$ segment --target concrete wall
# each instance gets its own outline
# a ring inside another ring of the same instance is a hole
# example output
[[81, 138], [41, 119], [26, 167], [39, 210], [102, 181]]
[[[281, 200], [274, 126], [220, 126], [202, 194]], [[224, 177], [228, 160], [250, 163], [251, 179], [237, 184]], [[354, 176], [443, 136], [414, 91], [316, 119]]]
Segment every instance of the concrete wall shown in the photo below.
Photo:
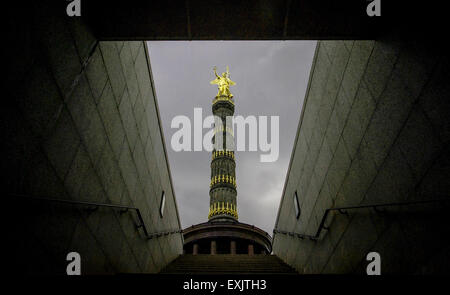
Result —
[[[149, 233], [180, 230], [180, 223], [164, 143], [149, 60], [145, 42], [98, 42], [78, 18], [69, 18], [61, 11], [45, 11], [48, 7], [36, 5], [35, 15], [18, 22], [13, 66], [9, 75], [11, 89], [2, 118], [7, 154], [2, 164], [5, 175], [4, 197], [18, 203], [17, 213], [11, 217], [15, 267], [19, 273], [66, 273], [66, 254], [71, 250], [81, 253], [82, 273], [157, 272], [182, 252], [182, 235], [177, 234], [146, 240], [141, 229], [136, 229], [137, 215], [131, 211], [122, 214], [117, 210], [102, 207], [91, 213], [81, 206], [25, 200], [17, 195], [125, 205], [139, 208]], [[159, 206], [163, 190], [166, 197], [164, 217], [159, 216]]]
[[[323, 41], [318, 43], [293, 152], [275, 227], [279, 230], [304, 234], [315, 234], [326, 208], [367, 204], [448, 198], [450, 173], [449, 134], [449, 62], [433, 43], [396, 41], [392, 40], [368, 41]], [[382, 273], [432, 273], [449, 272], [449, 244], [445, 241], [449, 234], [444, 211], [437, 210], [442, 204], [432, 206], [394, 207], [382, 215], [368, 209], [351, 211], [349, 216], [332, 214], [327, 223], [331, 227], [315, 242], [283, 234], [275, 234], [273, 252], [302, 273], [365, 273], [367, 264], [365, 257], [372, 250], [381, 254]], [[293, 199], [295, 190], [299, 197], [301, 216], [296, 220]]]

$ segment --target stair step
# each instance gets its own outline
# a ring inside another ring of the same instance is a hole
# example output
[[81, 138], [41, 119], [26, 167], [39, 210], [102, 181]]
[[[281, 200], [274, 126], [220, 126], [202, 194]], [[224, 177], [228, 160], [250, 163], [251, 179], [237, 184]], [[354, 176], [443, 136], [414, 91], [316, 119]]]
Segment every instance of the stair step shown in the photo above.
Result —
[[161, 273], [192, 273], [196, 274], [205, 273], [212, 273], [217, 274], [221, 273], [234, 274], [250, 274], [254, 273], [261, 274], [296, 274], [297, 272], [291, 267], [285, 263], [278, 257], [274, 255], [246, 255], [240, 254], [236, 255], [228, 254], [209, 255], [205, 254], [196, 255], [186, 254], [178, 257], [162, 270]]

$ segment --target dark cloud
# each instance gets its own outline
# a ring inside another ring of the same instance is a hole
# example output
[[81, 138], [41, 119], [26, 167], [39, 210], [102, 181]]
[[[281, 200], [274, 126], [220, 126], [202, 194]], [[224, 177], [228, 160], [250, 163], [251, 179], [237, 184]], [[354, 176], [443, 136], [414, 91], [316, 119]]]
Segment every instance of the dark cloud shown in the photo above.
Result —
[[239, 220], [262, 228], [271, 234], [274, 224], [288, 166], [308, 79], [316, 41], [206, 41], [202, 42], [190, 41], [153, 41], [148, 43], [152, 69], [165, 137], [178, 206], [183, 227], [207, 221], [209, 206], [210, 161], [212, 155], [208, 152], [174, 152], [171, 148], [171, 138], [176, 129], [171, 129], [170, 125], [174, 116], [185, 115], [193, 120], [194, 107], [203, 107], [203, 118], [211, 114], [211, 102], [217, 92], [217, 86], [208, 84], [214, 77], [212, 69], [216, 65], [219, 73], [223, 72], [229, 66], [232, 80], [238, 84], [230, 88], [236, 100], [236, 115], [248, 116], [253, 115], [280, 116], [280, 152], [278, 160], [272, 163], [261, 163], [259, 159], [261, 152], [237, 152], [236, 163]]

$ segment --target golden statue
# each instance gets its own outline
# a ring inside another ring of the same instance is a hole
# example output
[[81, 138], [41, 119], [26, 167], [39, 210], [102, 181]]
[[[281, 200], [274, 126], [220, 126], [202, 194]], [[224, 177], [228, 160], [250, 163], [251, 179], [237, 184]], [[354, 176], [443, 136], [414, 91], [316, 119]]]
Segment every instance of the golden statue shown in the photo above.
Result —
[[222, 76], [219, 76], [216, 71], [216, 67], [214, 66], [213, 70], [216, 77], [216, 79], [211, 81], [210, 80], [210, 84], [214, 84], [218, 85], [218, 95], [216, 96], [222, 96], [222, 95], [231, 97], [232, 99], [233, 95], [230, 92], [229, 87], [237, 84], [230, 79], [229, 69], [227, 65], [227, 71], [223, 73], [222, 72]]

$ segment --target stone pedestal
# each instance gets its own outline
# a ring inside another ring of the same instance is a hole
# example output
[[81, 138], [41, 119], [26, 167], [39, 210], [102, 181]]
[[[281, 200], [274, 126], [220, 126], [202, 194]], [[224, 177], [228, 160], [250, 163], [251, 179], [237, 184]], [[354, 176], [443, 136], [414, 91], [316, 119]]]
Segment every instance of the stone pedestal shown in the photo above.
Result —
[[[272, 252], [271, 243], [271, 237], [265, 232], [260, 229], [250, 225], [237, 222], [214, 222], [210, 221], [197, 225], [188, 227], [183, 231], [184, 245], [187, 254], [192, 254], [195, 250], [198, 254], [202, 253], [207, 254], [213, 253], [218, 254], [234, 254], [236, 255], [248, 253], [248, 245], [252, 245], [254, 255], [260, 254], [262, 248], [268, 253]], [[193, 248], [196, 243], [202, 249], [196, 249]]]

